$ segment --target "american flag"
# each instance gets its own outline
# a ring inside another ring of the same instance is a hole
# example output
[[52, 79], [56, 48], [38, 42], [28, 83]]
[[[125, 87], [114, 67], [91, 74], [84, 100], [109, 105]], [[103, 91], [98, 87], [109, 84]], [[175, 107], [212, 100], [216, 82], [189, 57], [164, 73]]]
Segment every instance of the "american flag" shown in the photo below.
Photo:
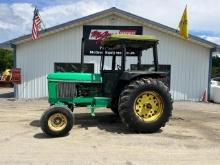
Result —
[[37, 8], [35, 8], [34, 13], [33, 21], [32, 30], [32, 39], [35, 40], [38, 38], [38, 33], [40, 29], [41, 25], [41, 20], [39, 14], [39, 12]]

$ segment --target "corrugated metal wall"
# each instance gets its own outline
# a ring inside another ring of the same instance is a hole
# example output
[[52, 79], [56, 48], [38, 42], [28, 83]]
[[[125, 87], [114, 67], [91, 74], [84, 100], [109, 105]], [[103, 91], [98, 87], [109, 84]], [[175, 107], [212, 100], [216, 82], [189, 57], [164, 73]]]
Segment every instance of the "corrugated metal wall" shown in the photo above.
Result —
[[[23, 44], [17, 46], [17, 67], [22, 68], [22, 84], [18, 86], [17, 98], [33, 98], [46, 97], [48, 93], [47, 88], [47, 82], [46, 77], [49, 72], [53, 72], [55, 62], [80, 62], [81, 41], [82, 35], [82, 25], [68, 30], [64, 31]], [[160, 41], [158, 53], [159, 53], [159, 64], [171, 64], [171, 91], [172, 95], [175, 100], [198, 100], [201, 96], [208, 84], [209, 53], [209, 49], [176, 37], [152, 29], [147, 27], [143, 27], [143, 33], [155, 35]], [[88, 25], [104, 25], [143, 26], [113, 15], [87, 24]], [[152, 56], [150, 51], [143, 53], [142, 59], [142, 63], [152, 64]], [[84, 62], [92, 62], [96, 64], [95, 67], [97, 73], [99, 70], [99, 57], [86, 57]], [[132, 63], [136, 63], [136, 58], [129, 58], [127, 65], [128, 66]]]
[[65, 31], [46, 37], [41, 38], [37, 40], [25, 43], [17, 46], [17, 67], [22, 68], [22, 80], [23, 84], [18, 85], [18, 92], [17, 94], [18, 98], [33, 98], [46, 97], [48, 92], [47, 89], [47, 81], [46, 77], [48, 73], [54, 71], [54, 62], [80, 62], [80, 52], [82, 33], [82, 27], [78, 27], [70, 30]]

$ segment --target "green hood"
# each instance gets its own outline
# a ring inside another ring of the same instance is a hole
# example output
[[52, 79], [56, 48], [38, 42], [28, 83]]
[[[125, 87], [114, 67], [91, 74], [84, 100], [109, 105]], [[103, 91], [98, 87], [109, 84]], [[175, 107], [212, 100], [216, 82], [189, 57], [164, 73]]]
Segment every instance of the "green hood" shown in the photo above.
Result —
[[47, 77], [49, 81], [61, 80], [66, 81], [83, 81], [87, 82], [85, 81], [94, 82], [92, 81], [98, 82], [96, 81], [101, 82], [101, 78], [100, 74], [84, 73], [68, 72], [55, 72], [57, 73], [52, 73], [48, 74], [48, 77]]

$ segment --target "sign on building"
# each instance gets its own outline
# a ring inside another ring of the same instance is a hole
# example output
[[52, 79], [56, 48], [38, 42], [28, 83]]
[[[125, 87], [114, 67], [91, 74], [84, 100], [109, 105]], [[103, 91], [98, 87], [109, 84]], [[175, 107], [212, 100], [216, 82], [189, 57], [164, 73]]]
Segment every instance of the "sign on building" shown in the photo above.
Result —
[[19, 68], [13, 68], [12, 71], [12, 82], [15, 84], [21, 84], [21, 69]]
[[[84, 54], [87, 55], [102, 55], [103, 53], [103, 52], [100, 41], [109, 36], [112, 34], [125, 34], [130, 35], [128, 34], [135, 35], [142, 35], [143, 31], [143, 30], [142, 26], [98, 26], [88, 25], [84, 25], [83, 28], [83, 38], [85, 41], [84, 50]], [[122, 52], [118, 51], [106, 51], [105, 54], [108, 55], [121, 55]], [[134, 55], [136, 56], [138, 52], [133, 51], [129, 51], [128, 54], [129, 55]]]

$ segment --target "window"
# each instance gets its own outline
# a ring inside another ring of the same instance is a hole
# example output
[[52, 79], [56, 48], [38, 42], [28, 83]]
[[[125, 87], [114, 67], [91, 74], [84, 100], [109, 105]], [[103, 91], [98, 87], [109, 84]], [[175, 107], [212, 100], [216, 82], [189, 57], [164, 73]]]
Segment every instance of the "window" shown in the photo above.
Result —
[[[57, 72], [81, 72], [81, 63], [55, 63], [54, 66], [54, 71]], [[94, 64], [92, 63], [84, 63], [83, 66], [83, 71], [89, 73], [94, 73]]]

